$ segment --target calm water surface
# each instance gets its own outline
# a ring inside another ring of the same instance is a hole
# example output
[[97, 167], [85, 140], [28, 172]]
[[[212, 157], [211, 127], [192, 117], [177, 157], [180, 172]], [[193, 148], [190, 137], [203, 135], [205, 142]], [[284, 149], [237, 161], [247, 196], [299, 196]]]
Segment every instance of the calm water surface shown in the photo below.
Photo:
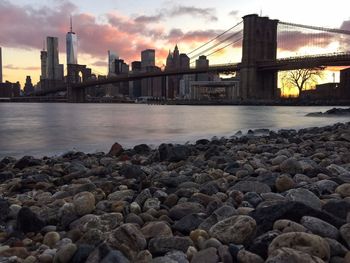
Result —
[[325, 111], [332, 107], [287, 107], [265, 106], [170, 106], [131, 104], [96, 104], [32, 103], [0, 103], [0, 157], [9, 156], [19, 157], [24, 155], [45, 156], [58, 155], [73, 149], [87, 152], [108, 151], [111, 145], [117, 141], [125, 147], [131, 147], [137, 144], [144, 143], [156, 146], [163, 142], [174, 142], [183, 143], [202, 138], [210, 138], [214, 136], [229, 136], [240, 130], [259, 128], [279, 129], [284, 128], [298, 128], [316, 126], [323, 126], [334, 123], [350, 121], [350, 117], [304, 117], [308, 112]]

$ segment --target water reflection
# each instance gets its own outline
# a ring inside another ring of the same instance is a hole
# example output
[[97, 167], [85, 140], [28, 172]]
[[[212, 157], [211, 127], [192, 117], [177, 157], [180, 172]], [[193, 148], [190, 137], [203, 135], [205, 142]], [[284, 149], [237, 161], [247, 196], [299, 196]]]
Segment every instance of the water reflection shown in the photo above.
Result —
[[68, 150], [73, 149], [90, 152], [98, 151], [107, 151], [112, 143], [117, 141], [127, 147], [131, 147], [136, 144], [145, 143], [157, 145], [163, 142], [176, 142], [183, 143], [187, 141], [193, 141], [199, 138], [209, 138], [213, 136], [229, 136], [240, 130], [259, 128], [277, 129], [282, 128], [299, 128], [313, 126], [322, 126], [338, 122], [350, 121], [348, 117], [328, 118], [305, 117], [306, 113], [327, 110], [332, 107], [285, 107], [251, 106], [179, 106], [104, 104], [70, 104], [0, 103], [0, 158], [7, 155], [20, 156], [27, 154], [41, 156], [59, 154]]

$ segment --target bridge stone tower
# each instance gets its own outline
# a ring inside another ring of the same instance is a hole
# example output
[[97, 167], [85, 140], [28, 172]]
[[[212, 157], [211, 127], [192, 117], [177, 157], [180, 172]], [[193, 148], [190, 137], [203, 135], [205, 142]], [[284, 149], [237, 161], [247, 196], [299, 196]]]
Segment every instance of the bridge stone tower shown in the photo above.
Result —
[[278, 20], [272, 20], [267, 17], [261, 17], [255, 14], [251, 14], [243, 17], [244, 26], [243, 39], [243, 51], [240, 75], [240, 91], [241, 97], [245, 100], [274, 100], [277, 96], [277, 71], [259, 71], [258, 66], [258, 62], [271, 61], [275, 61], [277, 53], [277, 28]]

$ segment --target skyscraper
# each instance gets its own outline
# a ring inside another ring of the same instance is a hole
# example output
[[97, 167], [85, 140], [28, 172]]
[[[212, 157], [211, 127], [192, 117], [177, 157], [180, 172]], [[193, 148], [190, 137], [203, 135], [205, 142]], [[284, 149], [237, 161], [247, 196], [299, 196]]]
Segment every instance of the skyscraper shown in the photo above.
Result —
[[115, 60], [119, 59], [118, 55], [115, 52], [108, 50], [108, 76], [115, 75]]
[[0, 46], [0, 83], [4, 82], [3, 81], [2, 66], [2, 51]]
[[78, 64], [77, 61], [77, 37], [72, 28], [72, 17], [70, 20], [70, 31], [67, 33], [66, 38], [66, 49], [67, 61], [67, 65], [70, 64]]
[[141, 52], [141, 65], [142, 69], [144, 69], [148, 67], [154, 67], [155, 65], [155, 50], [153, 49], [148, 49]]
[[47, 78], [50, 80], [62, 80], [63, 78], [63, 65], [59, 65], [58, 46], [58, 38], [56, 37], [47, 37]]
[[41, 64], [41, 73], [40, 80], [48, 79], [47, 78], [47, 51], [43, 50], [42, 50], [40, 54]]

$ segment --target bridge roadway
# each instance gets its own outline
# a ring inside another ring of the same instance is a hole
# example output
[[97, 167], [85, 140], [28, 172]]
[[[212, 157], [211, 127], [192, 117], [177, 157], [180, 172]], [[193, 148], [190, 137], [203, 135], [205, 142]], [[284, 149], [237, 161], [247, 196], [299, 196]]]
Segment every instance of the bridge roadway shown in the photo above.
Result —
[[[258, 62], [256, 66], [258, 71], [279, 71], [292, 70], [304, 68], [309, 68], [333, 66], [350, 66], [350, 53], [332, 53], [332, 54], [298, 57], [294, 57], [278, 59], [274, 61], [264, 61]], [[90, 87], [127, 81], [131, 81], [140, 79], [158, 77], [178, 75], [208, 73], [209, 72], [218, 73], [230, 73], [239, 71], [241, 67], [242, 63], [232, 63], [228, 64], [214, 65], [207, 68], [193, 68], [185, 69], [169, 70], [154, 72], [145, 72], [125, 74], [98, 80], [92, 80], [81, 83], [73, 84], [72, 89], [82, 89]], [[50, 90], [38, 91], [33, 94], [35, 96], [41, 96], [62, 91], [67, 91], [67, 86], [65, 85]]]

